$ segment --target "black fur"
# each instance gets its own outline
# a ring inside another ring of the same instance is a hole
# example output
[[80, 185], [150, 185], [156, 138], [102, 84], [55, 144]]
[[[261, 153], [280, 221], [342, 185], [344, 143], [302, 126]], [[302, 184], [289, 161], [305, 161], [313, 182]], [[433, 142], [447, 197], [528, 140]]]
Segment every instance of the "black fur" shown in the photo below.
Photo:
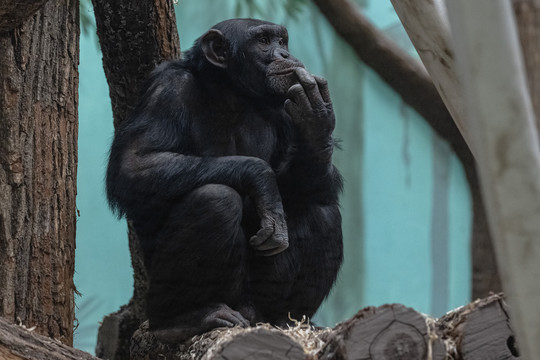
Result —
[[[111, 149], [107, 177], [107, 193], [111, 206], [118, 214], [131, 220], [140, 239], [150, 282], [147, 311], [152, 328], [163, 341], [179, 341], [218, 326], [246, 326], [262, 320], [283, 326], [288, 320], [288, 314], [299, 320], [303, 315], [312, 316], [331, 289], [342, 261], [341, 219], [338, 202], [342, 182], [339, 173], [331, 163], [334, 119], [325, 81], [306, 72], [300, 62], [288, 53], [286, 29], [275, 24], [249, 19], [235, 19], [220, 23], [200, 38], [181, 60], [164, 63], [154, 70], [132, 115], [117, 129]], [[318, 98], [307, 105], [301, 101], [307, 95]]]

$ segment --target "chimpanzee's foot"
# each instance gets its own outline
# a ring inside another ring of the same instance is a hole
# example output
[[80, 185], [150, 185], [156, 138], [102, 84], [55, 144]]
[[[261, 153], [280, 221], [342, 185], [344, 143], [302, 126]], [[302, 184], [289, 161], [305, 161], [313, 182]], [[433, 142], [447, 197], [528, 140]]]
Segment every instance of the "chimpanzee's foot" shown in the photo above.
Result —
[[153, 330], [153, 333], [160, 342], [169, 343], [180, 343], [185, 341], [195, 335], [198, 335], [213, 329], [221, 327], [232, 327], [236, 326], [245, 327], [250, 327], [250, 322], [246, 319], [237, 311], [233, 310], [225, 304], [218, 304], [211, 307], [201, 309], [185, 314], [178, 318], [175, 325], [166, 328]]

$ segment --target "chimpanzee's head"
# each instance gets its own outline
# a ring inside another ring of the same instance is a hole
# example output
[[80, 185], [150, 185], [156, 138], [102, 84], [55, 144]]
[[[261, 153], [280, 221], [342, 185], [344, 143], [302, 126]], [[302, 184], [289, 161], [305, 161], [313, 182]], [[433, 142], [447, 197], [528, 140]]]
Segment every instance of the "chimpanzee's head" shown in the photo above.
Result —
[[252, 19], [231, 19], [216, 24], [198, 40], [201, 49], [207, 62], [217, 68], [223, 69], [232, 85], [244, 92], [256, 97], [276, 95], [282, 97], [292, 85], [298, 82], [293, 71], [296, 67], [305, 67], [299, 60], [289, 54], [288, 47], [288, 34], [285, 27], [264, 21]]

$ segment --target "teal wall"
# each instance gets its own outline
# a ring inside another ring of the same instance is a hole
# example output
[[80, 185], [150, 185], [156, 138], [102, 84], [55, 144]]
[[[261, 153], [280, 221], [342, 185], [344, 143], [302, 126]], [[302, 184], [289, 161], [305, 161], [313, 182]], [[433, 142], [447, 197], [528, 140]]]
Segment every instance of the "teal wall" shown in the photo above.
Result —
[[[470, 297], [471, 270], [469, 248], [471, 225], [470, 199], [462, 167], [453, 153], [431, 130], [428, 125], [369, 69], [359, 62], [347, 45], [337, 38], [330, 27], [314, 8], [307, 7], [294, 19], [288, 18], [279, 5], [282, 1], [260, 2], [261, 11], [256, 17], [284, 24], [289, 28], [291, 52], [303, 61], [311, 72], [325, 76], [329, 81], [338, 123], [335, 134], [342, 140], [342, 151], [337, 151], [335, 161], [345, 178], [345, 188], [342, 198], [342, 211], [344, 220], [345, 262], [336, 287], [316, 316], [316, 323], [330, 326], [351, 316], [363, 306], [398, 302], [438, 317], [448, 310], [468, 302]], [[104, 315], [114, 311], [129, 300], [133, 288], [125, 222], [115, 220], [106, 205], [103, 182], [107, 153], [113, 132], [111, 108], [98, 46], [94, 33], [81, 36], [78, 201], [80, 213], [77, 232], [76, 285], [82, 295], [77, 300], [77, 315], [80, 325], [75, 334], [75, 346], [93, 352], [98, 324]], [[238, 15], [237, 1], [206, 1], [182, 0], [176, 8], [182, 50], [189, 48], [197, 36], [219, 21]], [[389, 1], [358, 1], [373, 22], [409, 52], [414, 53]], [[248, 16], [247, 8], [242, 7], [239, 15]]]
[[79, 153], [77, 206], [78, 210], [75, 285], [82, 296], [76, 297], [76, 315], [79, 325], [75, 332], [75, 347], [94, 353], [98, 323], [105, 314], [115, 311], [129, 300], [133, 284], [125, 221], [116, 220], [108, 208], [105, 197], [104, 178], [108, 150], [113, 134], [112, 112], [107, 84], [102, 66], [101, 55], [95, 34], [81, 36], [79, 75]]

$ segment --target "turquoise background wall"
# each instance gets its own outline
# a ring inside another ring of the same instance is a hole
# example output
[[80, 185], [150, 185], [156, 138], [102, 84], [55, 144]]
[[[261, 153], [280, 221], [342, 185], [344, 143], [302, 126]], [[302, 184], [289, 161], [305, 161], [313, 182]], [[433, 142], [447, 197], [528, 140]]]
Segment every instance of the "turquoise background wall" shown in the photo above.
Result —
[[[317, 314], [315, 321], [321, 325], [331, 326], [351, 316], [363, 306], [399, 302], [435, 317], [470, 300], [471, 272], [469, 248], [471, 225], [471, 214], [469, 193], [461, 165], [448, 146], [433, 133], [428, 125], [368, 68], [360, 62], [346, 44], [340, 40], [316, 9], [307, 5], [293, 19], [282, 10], [283, 1], [259, 2], [259, 12], [253, 16], [286, 25], [289, 30], [291, 52], [303, 61], [309, 70], [328, 79], [338, 122], [335, 135], [342, 140], [342, 150], [336, 152], [335, 161], [345, 178], [345, 188], [342, 198], [342, 211], [344, 220], [345, 262], [336, 287]], [[82, 296], [77, 298], [77, 316], [79, 324], [75, 334], [75, 346], [90, 352], [94, 351], [97, 329], [103, 316], [116, 310], [129, 300], [133, 288], [125, 221], [117, 221], [108, 209], [104, 194], [104, 175], [108, 150], [113, 134], [111, 107], [96, 34], [90, 33], [81, 35], [79, 160], [77, 205], [80, 212], [77, 226], [76, 285]], [[231, 17], [252, 15], [244, 2], [232, 0], [212, 1], [182, 0], [175, 6], [182, 50], [189, 48], [195, 39], [215, 23]], [[385, 0], [356, 1], [373, 23], [410, 53], [414, 51], [389, 1]], [[82, 7], [82, 11], [93, 17], [92, 8]]]

